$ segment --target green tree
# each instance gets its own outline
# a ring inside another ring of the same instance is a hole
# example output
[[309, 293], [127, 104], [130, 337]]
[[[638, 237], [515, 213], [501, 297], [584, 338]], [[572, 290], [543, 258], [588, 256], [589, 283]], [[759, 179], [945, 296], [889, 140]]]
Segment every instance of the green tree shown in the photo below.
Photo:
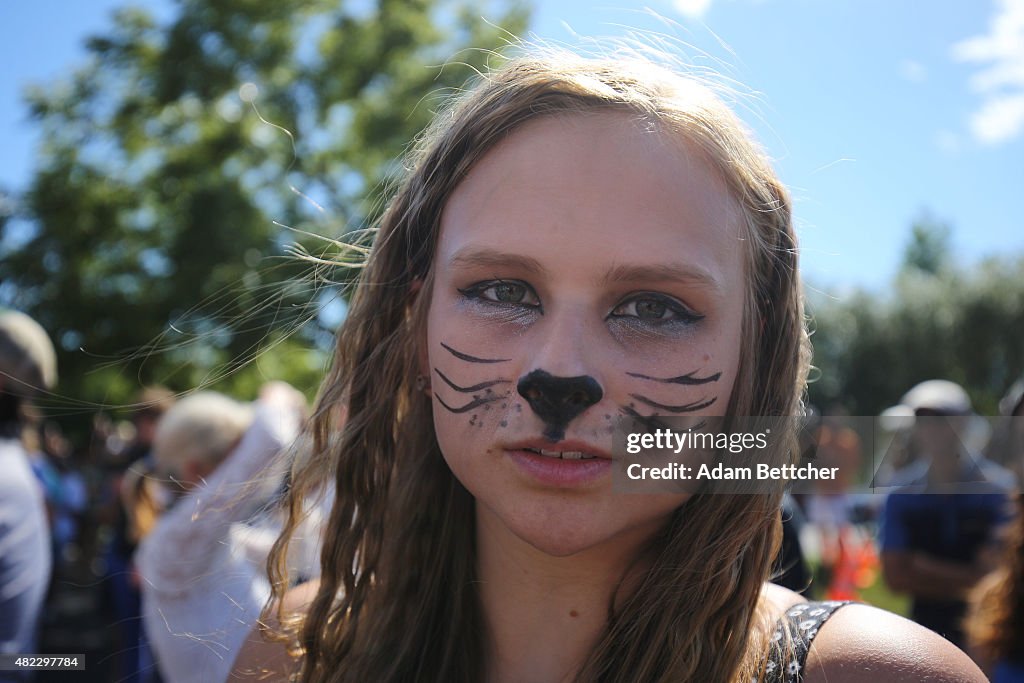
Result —
[[938, 274], [950, 265], [950, 248], [949, 243], [951, 231], [950, 226], [937, 220], [925, 213], [913, 223], [911, 230], [911, 238], [905, 249], [903, 266], [903, 270], [917, 270], [930, 274]]
[[970, 393], [976, 412], [995, 415], [998, 399], [1011, 383], [1024, 372], [1024, 255], [991, 258], [969, 268], [954, 266], [948, 252], [949, 227], [914, 225], [904, 267], [884, 293], [858, 291], [842, 297], [817, 297], [809, 304], [816, 331], [812, 338], [817, 381], [810, 385], [810, 401], [825, 406], [839, 402], [856, 415], [873, 415], [896, 403], [909, 388], [922, 380], [939, 378], [961, 383]]
[[[488, 6], [457, 0], [378, 0], [366, 3], [341, 3], [336, 0], [178, 0], [174, 19], [163, 25], [138, 8], [116, 11], [110, 31], [89, 41], [90, 62], [61, 83], [30, 91], [27, 102], [44, 138], [35, 177], [0, 223], [0, 303], [30, 312], [52, 333], [58, 345], [62, 395], [86, 403], [125, 403], [140, 383], [159, 381], [180, 389], [226, 379], [228, 388], [251, 390], [270, 365], [309, 389], [322, 369], [325, 326], [317, 312], [338, 291], [310, 280], [308, 267], [286, 257], [288, 245], [303, 234], [282, 225], [335, 234], [371, 220], [396, 158], [428, 121], [437, 102], [424, 94], [457, 88], [503, 44], [507, 34], [525, 31], [528, 11], [514, 0]], [[319, 273], [319, 280], [344, 279], [345, 273]], [[317, 251], [324, 245], [305, 239], [308, 250]], [[287, 336], [306, 322], [299, 337]]]

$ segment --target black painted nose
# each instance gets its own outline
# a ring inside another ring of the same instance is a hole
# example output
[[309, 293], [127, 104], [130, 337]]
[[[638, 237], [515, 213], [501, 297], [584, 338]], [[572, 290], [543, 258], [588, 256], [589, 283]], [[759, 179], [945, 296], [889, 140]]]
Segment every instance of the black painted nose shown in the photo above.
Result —
[[566, 377], [556, 377], [543, 370], [534, 370], [520, 379], [517, 385], [518, 393], [526, 400], [537, 415], [550, 426], [563, 428], [573, 419], [589, 407], [600, 401], [603, 396], [603, 390], [596, 380], [590, 376]]

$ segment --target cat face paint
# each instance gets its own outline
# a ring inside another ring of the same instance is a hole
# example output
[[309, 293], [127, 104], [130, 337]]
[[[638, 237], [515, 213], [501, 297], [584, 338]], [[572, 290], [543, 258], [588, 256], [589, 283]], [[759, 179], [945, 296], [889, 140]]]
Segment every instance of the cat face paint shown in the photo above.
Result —
[[556, 443], [564, 437], [566, 426], [586, 409], [600, 401], [603, 395], [603, 390], [594, 378], [589, 376], [571, 377], [557, 377], [543, 370], [533, 370], [518, 381], [517, 391], [529, 404], [534, 412], [545, 424], [544, 438]]
[[[717, 401], [717, 396], [706, 397], [679, 405], [671, 405], [654, 400], [646, 395], [631, 392], [630, 397], [641, 404], [653, 409], [659, 414], [674, 415], [694, 413], [710, 407]], [[658, 378], [638, 373], [628, 372], [629, 376], [663, 384], [689, 386], [699, 386], [716, 383], [722, 377], [720, 372], [704, 377], [696, 377], [693, 372], [674, 377], [664, 378]], [[625, 413], [635, 416], [635, 411], [631, 407], [623, 409]]]
[[[466, 413], [508, 396], [510, 392], [506, 391], [500, 394], [496, 393], [494, 388], [504, 384], [509, 384], [509, 380], [501, 378], [483, 381], [469, 386], [460, 386], [447, 377], [442, 371], [435, 367], [434, 372], [451, 390], [463, 394], [472, 394], [472, 398], [467, 402], [457, 407], [450, 405], [439, 395], [435, 395], [435, 400], [445, 409], [454, 414], [461, 414]], [[475, 357], [458, 351], [447, 345], [442, 343], [442, 347], [456, 358], [469, 363], [490, 364], [506, 362], [510, 359], [487, 359]]]
[[454, 476], [477, 498], [477, 516], [548, 553], [562, 555], [652, 533], [685, 498], [673, 494], [620, 496], [611, 492], [611, 431], [622, 415], [724, 414], [739, 365], [740, 333], [746, 287], [741, 222], [724, 184], [697, 151], [642, 128], [626, 115], [604, 113], [540, 118], [524, 125], [487, 154], [469, 173], [447, 203], [442, 218], [427, 320], [426, 349], [433, 381], [435, 434]]

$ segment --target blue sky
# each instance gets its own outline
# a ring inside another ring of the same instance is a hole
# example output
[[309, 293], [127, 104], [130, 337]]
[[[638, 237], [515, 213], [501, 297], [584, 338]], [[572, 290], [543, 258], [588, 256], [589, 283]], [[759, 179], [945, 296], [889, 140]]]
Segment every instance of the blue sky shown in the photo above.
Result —
[[[911, 222], [925, 211], [952, 224], [955, 256], [965, 266], [985, 256], [1024, 252], [1024, 227], [1018, 207], [1024, 176], [1024, 0], [936, 0], [926, 4], [882, 0], [651, 0], [649, 7], [658, 17], [625, 4], [569, 0], [537, 3], [532, 32], [541, 39], [574, 44], [575, 36], [619, 36], [628, 27], [665, 32], [687, 44], [693, 62], [716, 68], [754, 94], [743, 96], [740, 114], [754, 128], [795, 197], [805, 276], [818, 287], [841, 291], [857, 286], [882, 291], [899, 264]], [[22, 189], [30, 176], [37, 139], [20, 100], [26, 83], [48, 83], [85, 59], [84, 37], [105, 30], [111, 9], [126, 4], [123, 0], [34, 0], [28, 3], [4, 3], [0, 16], [0, 188]], [[134, 0], [164, 19], [172, 13], [170, 0]]]

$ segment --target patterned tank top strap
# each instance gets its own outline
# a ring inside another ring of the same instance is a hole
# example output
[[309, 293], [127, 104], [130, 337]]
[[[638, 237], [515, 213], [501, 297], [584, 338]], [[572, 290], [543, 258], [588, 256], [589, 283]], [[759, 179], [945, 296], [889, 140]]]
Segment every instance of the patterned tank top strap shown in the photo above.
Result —
[[[789, 608], [779, 620], [775, 623], [771, 638], [771, 650], [765, 669], [764, 683], [800, 683], [803, 679], [802, 673], [811, 644], [823, 624], [840, 608], [851, 603], [850, 601], [825, 601], [800, 603]], [[788, 629], [790, 645], [786, 648], [787, 638], [783, 630]]]

